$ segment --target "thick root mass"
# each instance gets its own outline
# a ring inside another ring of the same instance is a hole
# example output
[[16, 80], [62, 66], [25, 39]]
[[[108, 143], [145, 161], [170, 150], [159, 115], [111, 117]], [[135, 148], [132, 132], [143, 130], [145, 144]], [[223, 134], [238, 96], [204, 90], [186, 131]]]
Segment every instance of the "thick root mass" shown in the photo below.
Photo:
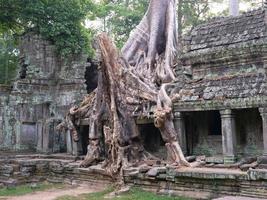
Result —
[[101, 53], [102, 63], [99, 67], [98, 87], [94, 93], [87, 96], [81, 105], [71, 109], [64, 123], [61, 127], [66, 127], [72, 131], [75, 140], [79, 140], [77, 131], [75, 132], [75, 124], [79, 119], [89, 117], [89, 139], [88, 152], [82, 164], [83, 168], [99, 162], [104, 158], [104, 162], [102, 166], [113, 176], [121, 173], [123, 168], [143, 161], [153, 157], [145, 151], [141, 142], [139, 130], [135, 122], [135, 116], [145, 116], [150, 112], [154, 112], [155, 125], [160, 131], [167, 148], [168, 154], [171, 162], [177, 165], [190, 166], [184, 157], [183, 153], [178, 142], [177, 135], [173, 125], [172, 102], [173, 97], [171, 90], [175, 78], [173, 68], [177, 44], [177, 37], [176, 14], [175, 10], [176, 4], [176, 0], [151, 0], [147, 13], [137, 27], [132, 33], [122, 50], [122, 54], [117, 50], [112, 42], [105, 33], [99, 35], [97, 39], [98, 49]]

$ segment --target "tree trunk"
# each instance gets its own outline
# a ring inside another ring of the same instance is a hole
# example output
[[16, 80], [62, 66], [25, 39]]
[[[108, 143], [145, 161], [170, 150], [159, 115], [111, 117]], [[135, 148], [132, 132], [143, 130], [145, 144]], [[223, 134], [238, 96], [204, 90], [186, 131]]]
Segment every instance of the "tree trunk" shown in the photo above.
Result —
[[[105, 33], [98, 36], [97, 40], [102, 59], [102, 64], [99, 70], [98, 87], [94, 96], [94, 101], [85, 101], [80, 107], [76, 107], [74, 112], [70, 112], [74, 119], [80, 118], [85, 115], [90, 116], [90, 123], [88, 152], [81, 166], [86, 167], [101, 161], [101, 155], [104, 151], [104, 166], [111, 175], [116, 175], [122, 171], [122, 169], [134, 163], [137, 164], [142, 161], [152, 158], [143, 148], [140, 138], [140, 134], [134, 117], [137, 113], [140, 117], [145, 116], [153, 110], [155, 125], [160, 131], [167, 148], [168, 153], [170, 158], [169, 162], [177, 165], [190, 166], [184, 157], [177, 138], [173, 123], [172, 105], [172, 101], [175, 97], [172, 91], [175, 86], [173, 82], [175, 78], [173, 70], [176, 53], [177, 41], [176, 0], [151, 0], [147, 13], [137, 27], [133, 32], [120, 53]], [[104, 137], [104, 147], [101, 149], [101, 137]]]
[[238, 16], [239, 14], [239, 0], [229, 0], [229, 14], [232, 16]]

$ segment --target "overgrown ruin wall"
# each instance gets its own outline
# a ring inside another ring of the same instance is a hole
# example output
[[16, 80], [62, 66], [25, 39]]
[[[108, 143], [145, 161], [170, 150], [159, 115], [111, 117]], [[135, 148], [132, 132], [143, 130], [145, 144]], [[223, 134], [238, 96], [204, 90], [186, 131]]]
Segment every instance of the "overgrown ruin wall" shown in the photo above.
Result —
[[[210, 132], [210, 124], [217, 124], [218, 127], [222, 126], [223, 114], [224, 110], [230, 110], [231, 114], [227, 116], [233, 120], [233, 125], [229, 132], [236, 139], [230, 139], [234, 144], [237, 157], [256, 155], [259, 156], [263, 154], [263, 134], [263, 128], [259, 108], [263, 108], [267, 107], [267, 35], [266, 9], [262, 8], [248, 12], [236, 17], [226, 17], [213, 19], [209, 22], [195, 27], [190, 34], [184, 37], [183, 44], [183, 50], [178, 60], [179, 64], [176, 69], [179, 79], [179, 84], [177, 84], [177, 89], [179, 96], [178, 100], [174, 104], [174, 111], [182, 114], [185, 125], [185, 134], [187, 137], [187, 146], [191, 154], [197, 153], [212, 156], [223, 154], [223, 138], [222, 129], [220, 134], [214, 135]], [[214, 112], [218, 112], [218, 120], [213, 123], [209, 116]]]
[[180, 65], [177, 68], [177, 73], [185, 75], [187, 79], [181, 82], [180, 98], [175, 105], [176, 110], [183, 111], [212, 110], [218, 110], [228, 108], [234, 109], [262, 107], [266, 106], [267, 102], [266, 76], [267, 62], [266, 54], [267, 50], [266, 45], [267, 30], [266, 13], [265, 9], [259, 9], [244, 14], [237, 17], [227, 17], [214, 20], [208, 23], [197, 26], [184, 40], [184, 51], [179, 58]]
[[[86, 90], [84, 77], [86, 68], [89, 64], [86, 57], [80, 55], [67, 59], [63, 59], [58, 55], [54, 46], [48, 41], [44, 40], [39, 36], [32, 33], [28, 33], [22, 37], [20, 48], [20, 67], [17, 78], [13, 84], [0, 95], [0, 124], [1, 128], [0, 135], [0, 150], [19, 150], [49, 152], [66, 152], [66, 135], [58, 133], [54, 128], [64, 117], [70, 106], [80, 101], [86, 93]], [[1, 87], [2, 89], [7, 87]]]

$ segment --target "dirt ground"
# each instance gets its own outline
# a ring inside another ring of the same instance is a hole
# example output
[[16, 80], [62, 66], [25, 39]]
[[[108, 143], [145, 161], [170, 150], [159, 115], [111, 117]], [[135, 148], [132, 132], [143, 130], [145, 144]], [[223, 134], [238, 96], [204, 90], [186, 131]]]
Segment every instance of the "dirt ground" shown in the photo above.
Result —
[[216, 199], [213, 200], [262, 200], [264, 199], [255, 198], [243, 197], [231, 196], [228, 196], [220, 198]]
[[103, 191], [105, 188], [98, 186], [89, 186], [83, 185], [85, 186], [76, 186], [66, 187], [62, 189], [51, 189], [44, 191], [40, 191], [29, 194], [24, 195], [22, 196], [4, 197], [0, 197], [0, 200], [53, 200], [59, 197], [67, 195], [76, 196], [87, 193], [91, 193]]

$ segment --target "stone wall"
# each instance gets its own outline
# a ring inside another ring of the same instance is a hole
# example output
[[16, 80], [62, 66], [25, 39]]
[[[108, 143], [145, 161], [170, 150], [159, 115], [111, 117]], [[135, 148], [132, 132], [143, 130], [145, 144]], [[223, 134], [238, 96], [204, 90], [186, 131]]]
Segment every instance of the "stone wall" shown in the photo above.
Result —
[[222, 138], [220, 126], [221, 126], [220, 121], [220, 115], [218, 120], [215, 121], [214, 113], [217, 111], [208, 111], [204, 112], [198, 112], [186, 113], [184, 114], [185, 118], [185, 122], [187, 143], [187, 149], [188, 155], [202, 155], [211, 156], [222, 155]]
[[[267, 107], [267, 20], [266, 22], [267, 11], [265, 7], [260, 9], [248, 12], [236, 17], [216, 18], [209, 22], [200, 25], [194, 28], [190, 34], [184, 37], [183, 45], [176, 69], [176, 73], [178, 77], [177, 86], [177, 99], [174, 103], [174, 112], [184, 116], [179, 121], [185, 121], [184, 135], [187, 139], [187, 149], [190, 154], [198, 153], [206, 155], [224, 155], [227, 163], [226, 154], [233, 154], [233, 163], [238, 153], [238, 158], [245, 156], [260, 156], [263, 152], [263, 144], [267, 144], [266, 140], [262, 141], [267, 132], [263, 130], [263, 122], [259, 114], [258, 109]], [[222, 134], [214, 136], [209, 134], [208, 125], [212, 123], [210, 119], [206, 114], [213, 111], [222, 112], [220, 118], [222, 129]]]
[[163, 167], [157, 167], [153, 168], [149, 167], [141, 167], [140, 169], [132, 168], [124, 171], [124, 179], [126, 184], [131, 185], [138, 186], [145, 190], [153, 191], [162, 194], [184, 196], [200, 199], [211, 199], [222, 196], [239, 196], [263, 198], [267, 198], [267, 190], [266, 185], [267, 175], [266, 170], [252, 169], [247, 172], [242, 172], [237, 170], [213, 169], [201, 168], [203, 169], [195, 168], [187, 168], [175, 169]]
[[86, 57], [82, 55], [77, 55], [64, 60], [59, 56], [54, 47], [49, 41], [44, 40], [38, 35], [32, 33], [28, 33], [21, 38], [20, 51], [20, 67], [17, 78], [12, 85], [8, 93], [0, 94], [0, 112], [2, 120], [2, 129], [0, 133], [0, 138], [4, 138], [0, 150], [23, 151], [60, 152], [66, 152], [66, 135], [59, 133], [55, 130], [56, 125], [63, 119], [68, 109], [73, 105], [79, 102], [86, 93], [85, 81], [84, 77], [86, 68], [89, 64]]
[[5, 115], [4, 115], [6, 111], [5, 112], [6, 105], [8, 101], [8, 97], [10, 93], [11, 88], [9, 86], [1, 85], [0, 86], [0, 147], [4, 147], [4, 144], [7, 139], [8, 138], [4, 137], [4, 131], [5, 119]]
[[239, 155], [239, 157], [250, 156], [258, 156], [262, 155], [263, 151], [263, 141], [262, 126], [262, 122], [260, 114], [258, 110], [256, 109], [245, 109], [241, 110], [236, 110], [235, 112], [236, 122], [237, 144], [237, 152]]
[[[263, 169], [250, 169], [244, 172], [237, 169], [201, 168], [180, 168], [161, 166], [152, 166], [144, 165], [137, 168], [133, 167], [124, 169], [123, 174], [123, 179], [126, 186], [138, 186], [145, 190], [156, 192], [160, 194], [174, 195], [183, 196], [200, 199], [210, 199], [222, 196], [231, 195], [235, 195], [247, 197], [267, 198], [267, 189], [266, 185], [267, 177], [267, 171]], [[74, 161], [75, 157], [64, 155], [56, 155], [46, 156], [42, 155], [12, 156], [2, 156], [0, 158], [0, 186], [9, 186], [13, 187], [17, 185], [44, 181], [48, 181], [54, 183], [79, 184], [86, 184], [90, 185], [101, 184], [105, 187], [108, 185], [113, 187], [117, 180], [112, 179], [100, 166], [93, 166], [86, 169], [79, 167], [80, 161]]]
[[266, 12], [263, 8], [243, 14], [237, 17], [231, 17], [216, 19], [212, 22], [200, 25], [194, 29], [189, 36], [185, 37], [183, 53], [179, 56], [179, 64], [176, 69], [178, 76], [185, 76], [177, 85], [180, 97], [175, 104], [176, 111], [213, 110], [218, 110], [228, 108], [244, 108], [263, 107], [267, 105], [267, 75], [267, 56], [266, 58], [267, 46], [266, 40], [267, 34], [267, 25], [265, 21]]
[[81, 184], [102, 184], [104, 189], [106, 184], [112, 183], [112, 178], [105, 174], [104, 170], [98, 167], [92, 167], [89, 169], [79, 168], [79, 162], [74, 161], [75, 158], [67, 155], [61, 156], [54, 156], [32, 155], [28, 155], [27, 159], [23, 156], [16, 156], [12, 155], [13, 158], [3, 157], [0, 158], [0, 189], [2, 184], [5, 186], [14, 186], [24, 184], [37, 182], [48, 181], [54, 183]]
[[265, 10], [263, 9], [256, 10], [250, 11], [236, 17], [226, 17], [216, 18], [207, 23], [198, 26], [194, 28], [190, 34], [184, 40], [184, 44], [186, 47], [186, 51], [196, 51], [202, 49], [211, 48], [219, 46], [228, 46], [234, 44], [240, 43], [244, 43], [266, 37], [265, 16]]

